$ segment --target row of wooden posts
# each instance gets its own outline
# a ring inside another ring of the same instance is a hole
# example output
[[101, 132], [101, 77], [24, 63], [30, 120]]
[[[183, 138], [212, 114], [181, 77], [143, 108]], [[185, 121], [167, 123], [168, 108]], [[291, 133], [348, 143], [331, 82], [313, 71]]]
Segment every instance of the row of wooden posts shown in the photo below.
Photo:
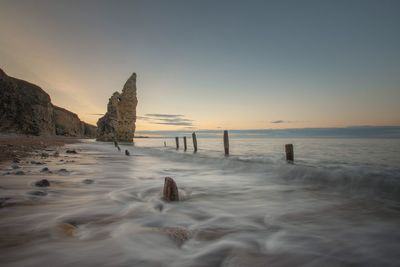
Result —
[[[292, 162], [294, 161], [294, 153], [293, 144], [286, 144], [285, 147], [286, 156], [286, 160]], [[225, 130], [223, 135], [223, 139], [225, 156], [229, 156], [229, 137], [228, 132], [229, 131]], [[193, 132], [192, 137], [194, 152], [197, 152], [198, 149], [197, 144], [197, 139], [196, 134], [197, 133]], [[187, 137], [185, 136], [183, 137], [184, 151], [187, 151]], [[176, 147], [177, 151], [179, 148], [179, 137], [175, 137]], [[166, 142], [164, 142], [164, 146], [166, 146]]]

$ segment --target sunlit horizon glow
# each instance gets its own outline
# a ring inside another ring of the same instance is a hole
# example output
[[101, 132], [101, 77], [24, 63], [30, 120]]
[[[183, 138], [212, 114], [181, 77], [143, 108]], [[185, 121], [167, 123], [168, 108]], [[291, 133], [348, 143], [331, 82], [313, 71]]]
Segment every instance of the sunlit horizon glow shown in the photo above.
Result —
[[[250, 3], [230, 1], [140, 1], [85, 1], [72, 3], [68, 1], [32, 0], [17, 1], [3, 0], [0, 4], [0, 66], [8, 75], [39, 85], [51, 96], [53, 104], [63, 107], [77, 114], [83, 120], [94, 125], [106, 111], [108, 99], [116, 91], [120, 91], [132, 72], [137, 72], [138, 104], [137, 130], [218, 129], [270, 129], [400, 125], [400, 50], [400, 1], [254, 1]], [[146, 114], [182, 115], [176, 121], [147, 118]]]

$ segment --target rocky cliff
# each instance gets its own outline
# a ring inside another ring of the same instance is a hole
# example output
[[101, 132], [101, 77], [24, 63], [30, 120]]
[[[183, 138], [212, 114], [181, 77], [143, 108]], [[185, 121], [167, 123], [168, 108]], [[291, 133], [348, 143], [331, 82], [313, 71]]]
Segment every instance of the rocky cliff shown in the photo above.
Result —
[[107, 109], [107, 113], [97, 121], [97, 141], [111, 141], [115, 140], [120, 141], [132, 142], [134, 137], [136, 117], [136, 107], [138, 102], [137, 98], [136, 75], [134, 72], [126, 82], [122, 90], [122, 93], [116, 92], [110, 97]]
[[54, 106], [51, 102], [50, 96], [38, 86], [25, 81], [8, 76], [4, 71], [0, 69], [0, 132], [36, 135], [55, 135], [55, 134], [80, 137], [95, 137], [95, 126], [90, 125], [80, 121], [77, 115], [64, 109]]
[[88, 124], [84, 122], [82, 122], [76, 114], [65, 109], [57, 106], [53, 106], [54, 108], [54, 115], [56, 135], [60, 135], [78, 137], [84, 136], [89, 137], [96, 137], [96, 127]]

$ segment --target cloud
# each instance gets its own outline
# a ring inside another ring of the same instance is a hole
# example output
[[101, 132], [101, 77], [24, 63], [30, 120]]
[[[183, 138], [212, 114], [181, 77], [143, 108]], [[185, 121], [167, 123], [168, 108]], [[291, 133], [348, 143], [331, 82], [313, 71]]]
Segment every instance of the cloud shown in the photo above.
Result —
[[155, 114], [151, 113], [153, 114], [146, 114], [143, 116], [137, 116], [137, 119], [149, 122], [153, 124], [164, 125], [178, 126], [182, 126], [193, 127], [193, 120], [185, 118], [185, 116], [180, 114]]
[[164, 118], [175, 118], [184, 117], [184, 115], [176, 114], [145, 114], [145, 116], [149, 117]]
[[292, 123], [292, 121], [278, 120], [274, 120], [276, 121], [272, 121], [270, 122], [276, 124], [287, 123]]

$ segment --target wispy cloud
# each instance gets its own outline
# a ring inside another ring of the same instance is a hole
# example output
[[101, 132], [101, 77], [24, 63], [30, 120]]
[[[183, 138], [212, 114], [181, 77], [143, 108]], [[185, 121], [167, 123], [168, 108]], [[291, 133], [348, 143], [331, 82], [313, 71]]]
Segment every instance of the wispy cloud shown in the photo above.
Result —
[[278, 120], [274, 120], [276, 121], [272, 121], [270, 122], [276, 124], [289, 123], [293, 123], [293, 121]]
[[185, 118], [185, 116], [180, 114], [158, 114], [153, 113], [149, 114], [145, 114], [144, 116], [137, 116], [137, 119], [149, 122], [153, 124], [166, 125], [176, 126], [180, 126], [193, 127], [193, 120]]

